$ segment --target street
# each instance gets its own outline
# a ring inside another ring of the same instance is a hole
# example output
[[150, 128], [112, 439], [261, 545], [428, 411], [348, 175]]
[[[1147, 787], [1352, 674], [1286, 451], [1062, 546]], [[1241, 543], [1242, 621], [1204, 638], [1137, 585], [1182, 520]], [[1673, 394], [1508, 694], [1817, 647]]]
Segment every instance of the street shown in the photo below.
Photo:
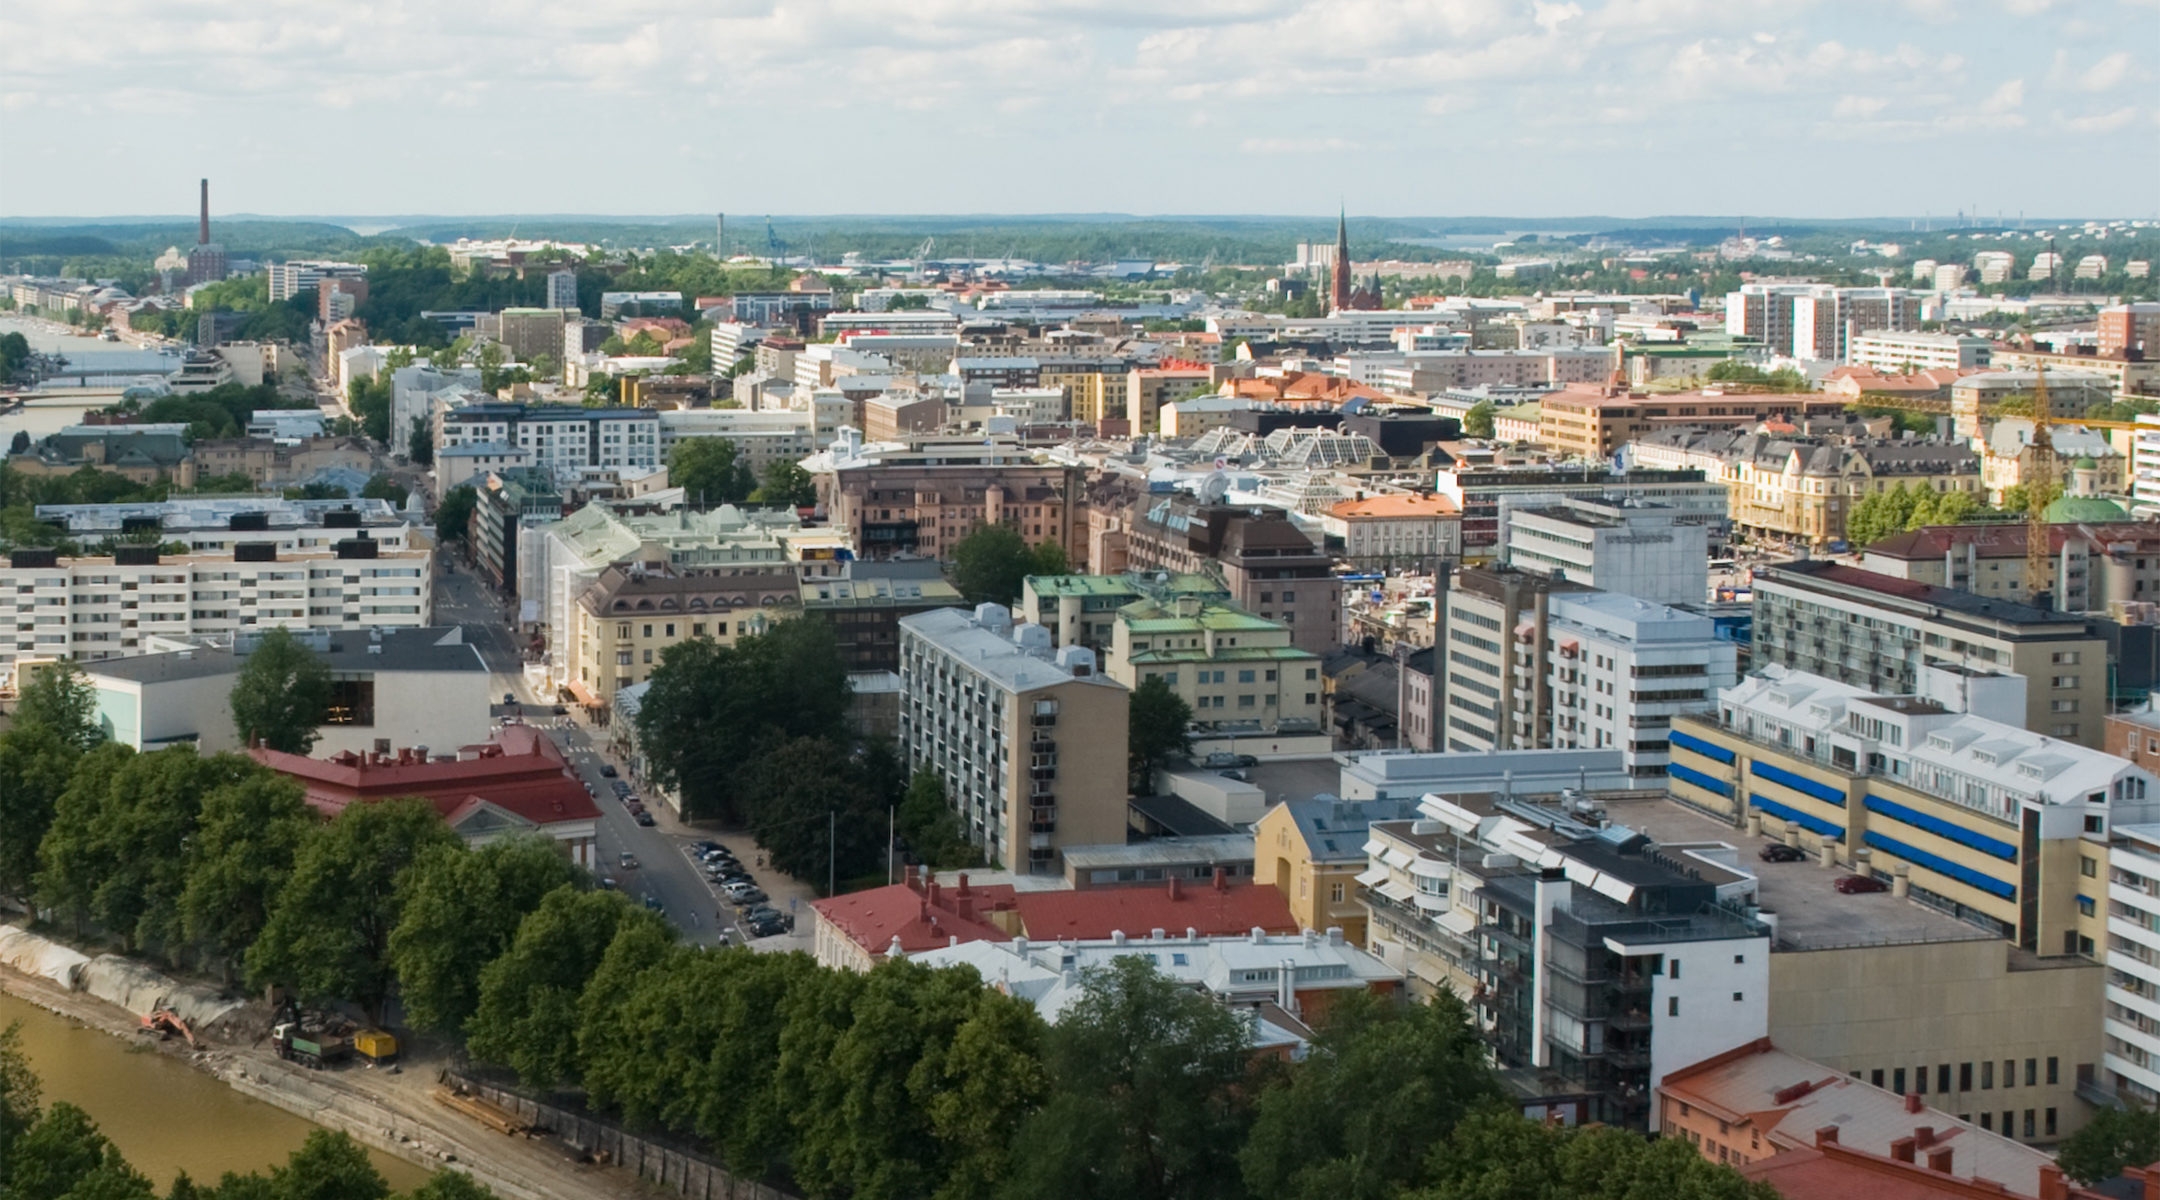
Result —
[[[516, 705], [491, 704], [491, 716], [520, 718], [554, 737], [579, 779], [589, 786], [600, 812], [596, 841], [596, 873], [613, 879], [626, 897], [641, 904], [654, 897], [688, 944], [717, 945], [724, 929], [733, 941], [745, 941], [731, 905], [721, 897], [692, 857], [692, 842], [709, 839], [726, 846], [753, 875], [772, 906], [797, 917], [796, 932], [750, 942], [760, 950], [809, 949], [809, 919], [804, 909], [816, 893], [810, 886], [769, 868], [759, 868], [760, 852], [748, 835], [704, 832], [681, 824], [661, 804], [647, 803], [658, 823], [650, 828], [636, 824], [600, 767], [611, 764], [625, 780], [628, 773], [606, 753], [605, 738], [573, 717], [554, 715], [555, 697], [537, 694], [529, 687], [506, 607], [465, 564], [452, 574], [437, 571], [434, 621], [461, 625], [490, 670], [489, 696], [492, 702], [507, 694], [517, 697]], [[626, 852], [637, 865], [621, 865]]]

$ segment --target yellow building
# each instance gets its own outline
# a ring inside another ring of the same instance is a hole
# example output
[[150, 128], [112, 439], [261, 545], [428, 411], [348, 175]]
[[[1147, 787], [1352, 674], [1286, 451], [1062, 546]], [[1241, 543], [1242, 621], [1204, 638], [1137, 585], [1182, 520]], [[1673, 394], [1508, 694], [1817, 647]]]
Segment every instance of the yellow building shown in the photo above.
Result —
[[801, 611], [801, 583], [795, 572], [779, 570], [737, 575], [678, 570], [662, 563], [610, 565], [571, 607], [573, 627], [566, 632], [567, 688], [586, 706], [606, 705], [618, 689], [649, 679], [667, 647], [696, 638], [728, 645]]
[[1131, 690], [1150, 679], [1161, 679], [1192, 708], [1194, 730], [1238, 732], [1247, 727], [1258, 733], [1319, 732], [1322, 722], [1322, 691], [1319, 655], [1291, 646], [1292, 635], [1286, 624], [1261, 618], [1225, 602], [1191, 594], [1135, 601], [1117, 610], [1105, 672]]
[[2103, 957], [2108, 828], [2114, 823], [2143, 823], [2160, 814], [2160, 779], [2125, 759], [2025, 730], [2024, 678], [1933, 666], [1922, 669], [1919, 695], [1882, 696], [1819, 676], [1773, 665], [1718, 695], [1717, 712], [1673, 719], [1669, 773], [1672, 796], [1748, 831], [1783, 840], [1817, 861], [1883, 880], [1895, 895], [1910, 896], [2041, 956]]
[[1110, 411], [1112, 415], [1123, 415], [1129, 422], [1129, 429], [1136, 434], [1151, 432], [1157, 429], [1164, 406], [1206, 394], [1213, 390], [1215, 383], [1212, 372], [1204, 367], [1171, 367], [1167, 368], [1139, 368], [1129, 372], [1123, 407]]
[[1365, 847], [1372, 822], [1410, 820], [1419, 816], [1413, 799], [1346, 801], [1323, 798], [1283, 803], [1272, 808], [1255, 827], [1255, 882], [1274, 885], [1282, 894], [1301, 928], [1318, 931], [1340, 927], [1347, 942], [1361, 948], [1368, 943], [1368, 913], [1360, 895], [1358, 877], [1369, 866]]

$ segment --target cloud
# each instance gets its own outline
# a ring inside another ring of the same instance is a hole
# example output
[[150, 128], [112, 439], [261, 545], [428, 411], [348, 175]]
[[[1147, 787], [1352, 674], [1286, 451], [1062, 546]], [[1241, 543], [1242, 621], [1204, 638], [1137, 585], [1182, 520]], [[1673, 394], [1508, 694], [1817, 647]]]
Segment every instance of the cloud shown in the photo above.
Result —
[[2000, 114], [2014, 111], [2023, 106], [2025, 87], [2023, 79], [2011, 79], [1998, 86], [1978, 107], [1979, 112], [1989, 114]]
[[1885, 108], [1888, 102], [1883, 97], [1853, 95], [1840, 98], [1833, 109], [1833, 116], [1840, 118], [1866, 118], [1875, 116]]
[[2101, 92], [2111, 90], [2123, 82], [2128, 76], [2132, 61], [2130, 54], [2126, 52], [2118, 52], [2102, 58], [2077, 77], [2076, 84], [2082, 91]]
[[2139, 115], [2139, 109], [2134, 106], [2127, 106], [2105, 113], [2065, 118], [2061, 124], [2072, 132], [2085, 134], [2108, 133], [2121, 129], [2133, 123]]
[[1243, 153], [1258, 155], [1283, 155], [1333, 153], [1362, 149], [1362, 145], [1337, 137], [1307, 138], [1256, 137], [1243, 139], [1238, 146]]

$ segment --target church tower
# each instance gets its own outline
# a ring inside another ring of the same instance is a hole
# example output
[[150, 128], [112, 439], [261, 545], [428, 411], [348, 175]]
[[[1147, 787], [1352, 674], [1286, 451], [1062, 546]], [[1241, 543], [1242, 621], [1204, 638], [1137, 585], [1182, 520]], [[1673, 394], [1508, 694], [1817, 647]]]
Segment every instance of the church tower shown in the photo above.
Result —
[[1332, 274], [1331, 306], [1334, 311], [1345, 311], [1351, 307], [1351, 260], [1347, 234], [1345, 209], [1339, 213], [1338, 236]]

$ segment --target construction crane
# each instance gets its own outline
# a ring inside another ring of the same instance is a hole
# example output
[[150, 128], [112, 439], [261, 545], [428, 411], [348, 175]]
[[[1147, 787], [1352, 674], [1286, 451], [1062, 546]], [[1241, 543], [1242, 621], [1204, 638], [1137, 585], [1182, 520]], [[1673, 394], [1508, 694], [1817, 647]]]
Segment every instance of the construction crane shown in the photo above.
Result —
[[935, 240], [933, 236], [926, 238], [924, 242], [917, 248], [913, 256], [913, 280], [919, 283], [927, 277], [925, 273], [928, 258], [935, 246]]
[[2052, 414], [2043, 366], [2036, 366], [2035, 385], [2031, 403], [2033, 429], [2030, 445], [2031, 453], [2021, 475], [2027, 494], [2025, 576], [2024, 580], [2026, 601], [2035, 607], [2046, 609], [2052, 596], [2050, 538], [2045, 512], [2052, 499], [2056, 468], [2050, 425]]
[[768, 251], [774, 266], [780, 266], [785, 259], [788, 251], [788, 244], [777, 237], [769, 214], [766, 218], [766, 227]]
[[[1853, 407], [1918, 413], [1926, 415], [1954, 415], [1950, 400], [1920, 399], [1874, 393], [1864, 393], [1850, 403]], [[1979, 415], [1984, 421], [2005, 417], [2024, 419], [2030, 415], [2020, 402], [1990, 402], [1980, 406]], [[2151, 429], [2149, 425], [2140, 425], [2135, 422], [2074, 417], [2060, 417], [2061, 422], [2091, 429], [2128, 430]], [[1729, 383], [1718, 385], [1731, 392], [1762, 390], [1735, 386]]]

